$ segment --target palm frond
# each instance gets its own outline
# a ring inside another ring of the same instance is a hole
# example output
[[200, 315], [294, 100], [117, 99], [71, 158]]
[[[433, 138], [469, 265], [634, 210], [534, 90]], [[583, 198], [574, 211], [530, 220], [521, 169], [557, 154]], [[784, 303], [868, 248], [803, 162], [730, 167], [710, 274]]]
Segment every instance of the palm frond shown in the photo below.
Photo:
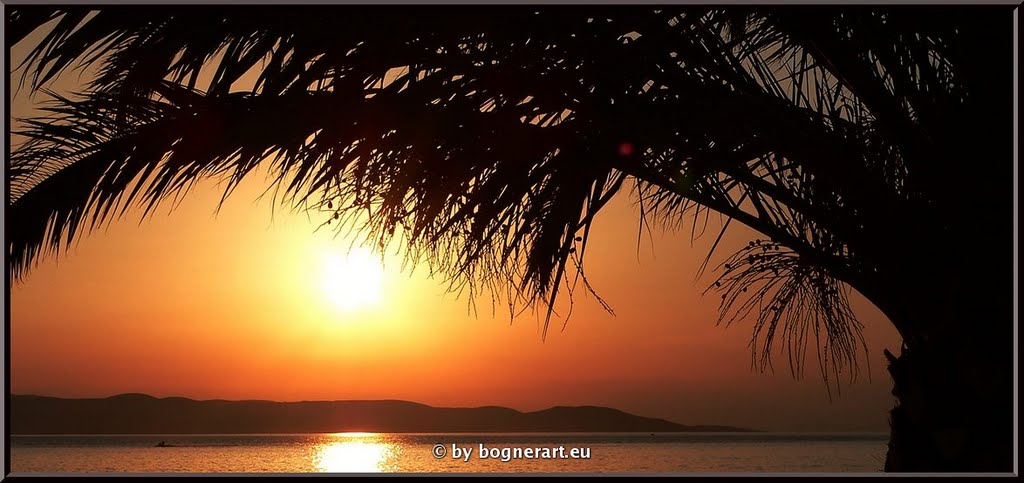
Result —
[[580, 283], [593, 292], [583, 272], [585, 247], [595, 215], [631, 178], [648, 217], [702, 234], [710, 210], [755, 229], [770, 239], [733, 255], [716, 283], [724, 292], [722, 322], [753, 316], [763, 368], [774, 340], [784, 337], [797, 373], [808, 344], [816, 345], [823, 370], [841, 372], [855, 366], [860, 330], [844, 291], [874, 279], [893, 255], [937, 234], [925, 221], [943, 216], [933, 205], [952, 162], [942, 138], [960, 125], [939, 113], [966, 112], [974, 66], [963, 54], [969, 38], [950, 15], [928, 22], [894, 11], [815, 10], [813, 23], [803, 10], [677, 8], [569, 9], [539, 7], [393, 10], [377, 7], [203, 8], [201, 16], [184, 7], [16, 10], [10, 19], [16, 41], [44, 23], [52, 26], [27, 59], [26, 79], [37, 89], [76, 64], [100, 68], [78, 98], [56, 96], [40, 117], [25, 120], [27, 142], [13, 152], [9, 174], [11, 276], [20, 279], [42, 254], [59, 250], [81, 233], [139, 206], [148, 215], [158, 203], [187, 191], [196, 178], [227, 176], [226, 197], [257, 165], [270, 165], [285, 202], [327, 214], [325, 224], [356, 229], [367, 242], [382, 246], [401, 236], [410, 258], [448, 276], [454, 291], [485, 289], [508, 298], [512, 315], [520, 305], [547, 307], [546, 332], [556, 299]]

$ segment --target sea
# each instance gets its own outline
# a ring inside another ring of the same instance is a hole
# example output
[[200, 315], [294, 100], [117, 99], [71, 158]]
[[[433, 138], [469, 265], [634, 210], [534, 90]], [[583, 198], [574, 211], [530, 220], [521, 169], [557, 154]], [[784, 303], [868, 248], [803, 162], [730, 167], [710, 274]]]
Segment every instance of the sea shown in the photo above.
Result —
[[375, 433], [212, 435], [10, 435], [10, 468], [11, 474], [42, 473], [374, 473], [383, 472], [420, 473], [772, 473], [879, 473], [884, 464], [888, 435], [883, 433], [715, 433], [697, 433], [435, 434]]

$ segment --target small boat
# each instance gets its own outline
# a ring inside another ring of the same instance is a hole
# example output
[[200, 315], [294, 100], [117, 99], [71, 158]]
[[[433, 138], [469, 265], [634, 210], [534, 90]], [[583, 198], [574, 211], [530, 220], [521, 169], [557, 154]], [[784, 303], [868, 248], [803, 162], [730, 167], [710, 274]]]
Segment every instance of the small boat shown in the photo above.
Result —
[[159, 447], [173, 447], [176, 445], [167, 444], [166, 442], [162, 441], [161, 441], [154, 446]]

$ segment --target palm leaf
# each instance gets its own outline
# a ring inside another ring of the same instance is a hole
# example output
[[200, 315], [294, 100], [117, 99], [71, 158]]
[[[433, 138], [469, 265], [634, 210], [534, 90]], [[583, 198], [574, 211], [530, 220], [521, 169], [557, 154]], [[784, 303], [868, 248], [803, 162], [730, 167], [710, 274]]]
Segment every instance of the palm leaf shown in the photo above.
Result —
[[972, 67], [963, 55], [966, 41], [949, 15], [930, 23], [896, 12], [817, 10], [811, 27], [803, 10], [672, 8], [613, 9], [511, 8], [436, 9], [334, 8], [204, 8], [200, 16], [180, 7], [18, 10], [10, 17], [15, 41], [48, 21], [53, 26], [28, 56], [26, 77], [36, 89], [77, 63], [101, 67], [79, 98], [53, 96], [52, 106], [20, 133], [30, 139], [10, 158], [11, 276], [21, 279], [42, 254], [58, 250], [83, 232], [140, 205], [146, 214], [204, 177], [228, 177], [226, 195], [258, 165], [269, 164], [285, 200], [297, 207], [325, 211], [327, 223], [359, 229], [367, 241], [383, 246], [401, 235], [410, 258], [448, 275], [453, 291], [487, 289], [508, 298], [513, 315], [520, 304], [547, 306], [546, 332], [556, 299], [582, 281], [587, 236], [595, 215], [628, 177], [635, 180], [645, 215], [672, 226], [693, 215], [693, 232], [712, 209], [769, 237], [733, 255], [714, 285], [723, 291], [722, 323], [753, 317], [762, 368], [769, 365], [773, 340], [785, 337], [795, 370], [813, 338], [823, 370], [837, 374], [855, 366], [861, 329], [849, 309], [846, 291], [876, 276], [894, 251], [876, 235], [884, 232], [906, 248], [935, 233], [928, 223], [941, 215], [928, 211], [922, 223], [905, 222], [929, 204], [950, 161], [935, 137], [955, 129], [940, 113], [964, 109]]

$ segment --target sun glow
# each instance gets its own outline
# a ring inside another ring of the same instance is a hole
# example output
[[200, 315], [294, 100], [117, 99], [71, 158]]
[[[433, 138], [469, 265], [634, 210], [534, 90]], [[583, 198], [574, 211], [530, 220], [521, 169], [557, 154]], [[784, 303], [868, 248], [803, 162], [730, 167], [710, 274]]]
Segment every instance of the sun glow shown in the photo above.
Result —
[[347, 253], [329, 253], [325, 255], [323, 265], [323, 289], [327, 298], [334, 306], [343, 311], [349, 312], [376, 305], [382, 300], [382, 291], [383, 269], [380, 259], [374, 256], [370, 250], [359, 247], [353, 249]]

